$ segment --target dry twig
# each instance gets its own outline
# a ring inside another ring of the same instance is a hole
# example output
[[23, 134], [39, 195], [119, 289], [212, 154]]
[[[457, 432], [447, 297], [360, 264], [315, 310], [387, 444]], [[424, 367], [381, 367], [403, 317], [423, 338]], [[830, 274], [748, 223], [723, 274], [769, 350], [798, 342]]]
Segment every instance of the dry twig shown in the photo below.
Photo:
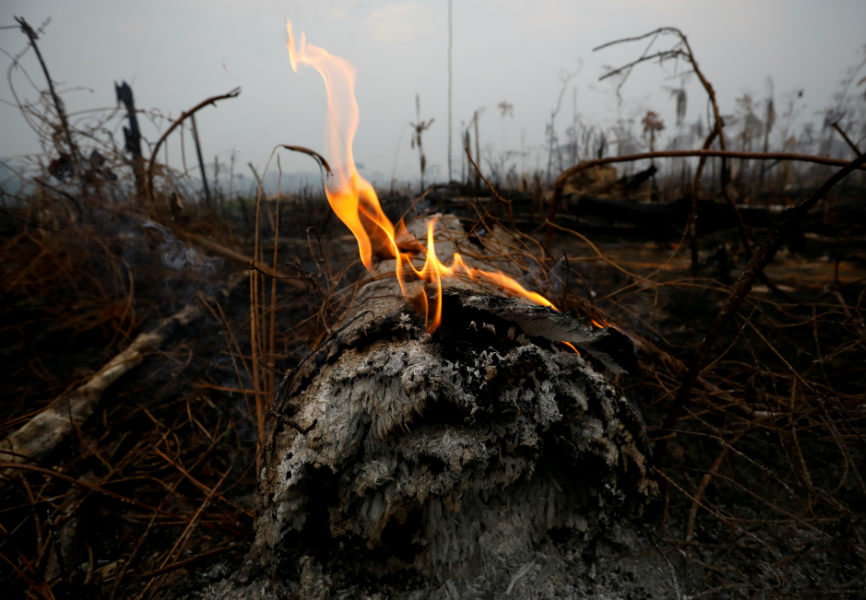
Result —
[[147, 190], [148, 196], [151, 202], [155, 202], [155, 197], [153, 187], [153, 173], [156, 157], [158, 152], [166, 138], [185, 120], [202, 108], [209, 105], [215, 105], [216, 102], [225, 99], [234, 98], [240, 95], [241, 88], [237, 87], [227, 93], [210, 97], [200, 102], [190, 109], [182, 113], [160, 137], [154, 147], [149, 161], [147, 173]]

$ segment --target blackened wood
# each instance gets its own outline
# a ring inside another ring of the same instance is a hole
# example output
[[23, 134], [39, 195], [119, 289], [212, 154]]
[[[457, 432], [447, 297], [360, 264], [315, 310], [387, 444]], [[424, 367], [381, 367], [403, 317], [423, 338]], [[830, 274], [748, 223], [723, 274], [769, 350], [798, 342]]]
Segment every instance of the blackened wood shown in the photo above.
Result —
[[[393, 597], [443, 597], [442, 590], [452, 589], [459, 595], [471, 588], [493, 595], [509, 589], [515, 597], [529, 597], [533, 590], [512, 580], [515, 569], [541, 557], [562, 570], [546, 578], [549, 591], [563, 590], [574, 583], [555, 539], [568, 539], [570, 556], [577, 558], [611, 527], [640, 512], [654, 496], [656, 485], [648, 476], [648, 453], [640, 413], [602, 372], [558, 341], [559, 334], [582, 335], [587, 346], [605, 334], [588, 323], [516, 300], [495, 297], [479, 283], [453, 281], [445, 292], [443, 325], [429, 335], [422, 320], [404, 300], [394, 279], [385, 278], [363, 287], [342, 322], [312, 356], [287, 375], [279, 393], [274, 428], [261, 475], [261, 512], [256, 524], [256, 541], [241, 575], [210, 590], [208, 597], [234, 597], [267, 589], [265, 596], [322, 598], [384, 593]], [[408, 295], [423, 293], [420, 284], [412, 284]], [[444, 248], [450, 240], [437, 240], [437, 248]], [[382, 273], [394, 267], [383, 262]]]

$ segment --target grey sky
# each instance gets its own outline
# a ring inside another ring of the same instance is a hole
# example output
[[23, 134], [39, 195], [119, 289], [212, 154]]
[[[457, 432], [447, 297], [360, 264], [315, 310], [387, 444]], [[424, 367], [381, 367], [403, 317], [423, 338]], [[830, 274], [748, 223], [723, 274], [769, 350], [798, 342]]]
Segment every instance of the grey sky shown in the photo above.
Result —
[[[72, 112], [114, 105], [113, 81], [127, 79], [132, 85], [139, 108], [155, 108], [173, 116], [203, 99], [241, 85], [241, 96], [199, 113], [198, 122], [206, 155], [228, 162], [231, 150], [238, 150], [237, 163], [263, 166], [275, 144], [296, 144], [322, 150], [325, 112], [324, 88], [318, 75], [309, 67], [293, 74], [285, 46], [285, 20], [290, 18], [297, 34], [305, 30], [309, 42], [348, 59], [356, 66], [360, 123], [354, 151], [365, 175], [378, 170], [385, 177], [417, 177], [417, 155], [410, 147], [409, 123], [415, 120], [415, 93], [421, 94], [421, 117], [436, 120], [423, 139], [429, 162], [446, 176], [447, 104], [447, 2], [293, 0], [246, 2], [222, 0], [152, 1], [44, 1], [4, 0], [0, 6], [0, 25], [12, 25], [14, 16], [23, 16], [35, 27], [51, 16], [52, 20], [39, 44]], [[524, 164], [528, 168], [542, 162], [545, 125], [560, 89], [560, 72], [576, 70], [577, 108], [584, 123], [609, 128], [618, 117], [639, 119], [650, 108], [659, 111], [672, 131], [674, 102], [661, 87], [677, 85], [673, 65], [643, 64], [624, 87], [619, 105], [609, 82], [597, 82], [604, 65], [620, 65], [637, 57], [646, 44], [642, 42], [592, 53], [592, 47], [620, 37], [636, 35], [667, 24], [685, 31], [703, 71], [716, 87], [722, 112], [733, 113], [736, 98], [747, 92], [760, 99], [767, 95], [767, 76], [773, 77], [778, 111], [789, 91], [805, 89], [798, 113], [801, 119], [819, 120], [815, 113], [830, 104], [846, 68], [862, 60], [866, 35], [866, 3], [861, 0], [725, 0], [584, 1], [574, 0], [454, 0], [454, 165], [459, 170], [457, 131], [477, 107], [486, 107], [481, 119], [481, 141], [493, 151], [535, 149]], [[0, 105], [1, 155], [7, 157], [40, 151], [16, 109]], [[688, 123], [705, 111], [704, 98], [693, 77], [688, 86]], [[27, 44], [18, 30], [0, 30], [0, 48], [15, 54]], [[571, 121], [574, 96], [570, 86], [557, 125], [562, 132]], [[283, 156], [283, 168], [313, 170], [307, 157]], [[20, 72], [12, 72], [17, 91], [30, 99], [36, 94]], [[42, 86], [42, 78], [31, 52], [23, 62], [32, 78]], [[512, 118], [502, 119], [495, 105], [505, 99], [514, 106]], [[0, 82], [0, 100], [12, 101], [5, 77]], [[160, 133], [148, 125], [144, 134], [153, 142]], [[121, 144], [120, 122], [111, 125]]]

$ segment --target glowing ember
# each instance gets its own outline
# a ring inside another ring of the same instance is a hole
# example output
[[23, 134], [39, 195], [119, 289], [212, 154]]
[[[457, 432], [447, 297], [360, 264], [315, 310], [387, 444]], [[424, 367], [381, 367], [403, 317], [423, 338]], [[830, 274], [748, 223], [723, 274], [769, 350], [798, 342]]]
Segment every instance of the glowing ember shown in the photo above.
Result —
[[[515, 280], [501, 273], [472, 268], [466, 264], [458, 253], [454, 253], [449, 267], [444, 264], [436, 256], [434, 240], [435, 217], [427, 223], [427, 249], [408, 233], [402, 221], [395, 227], [383, 212], [373, 187], [358, 173], [353, 159], [352, 144], [357, 129], [359, 113], [355, 93], [355, 71], [351, 64], [343, 58], [331, 55], [324, 49], [308, 44], [303, 32], [296, 46], [290, 21], [287, 25], [288, 37], [287, 45], [292, 68], [297, 72], [298, 64], [305, 64], [314, 68], [323, 78], [327, 92], [328, 114], [326, 142], [335, 178], [326, 185], [326, 194], [330, 205], [337, 215], [356, 237], [361, 261], [369, 271], [373, 274], [372, 259], [374, 254], [380, 257], [395, 259], [395, 275], [406, 298], [406, 277], [413, 277], [435, 287], [436, 301], [432, 314], [426, 296], [422, 294], [421, 301], [428, 331], [432, 333], [442, 322], [442, 278], [461, 276], [495, 285], [507, 293], [525, 298], [531, 302], [558, 310], [551, 302], [541, 295], [527, 290]], [[420, 270], [412, 262], [412, 256], [423, 251], [427, 258]]]

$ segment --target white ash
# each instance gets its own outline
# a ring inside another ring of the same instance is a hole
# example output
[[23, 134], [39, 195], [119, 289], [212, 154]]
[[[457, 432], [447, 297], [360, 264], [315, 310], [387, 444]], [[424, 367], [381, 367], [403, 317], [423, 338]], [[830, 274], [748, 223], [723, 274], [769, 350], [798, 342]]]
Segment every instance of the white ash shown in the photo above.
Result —
[[[412, 589], [412, 577], [428, 582], [469, 581], [517, 563], [528, 564], [541, 548], [550, 546], [549, 532], [562, 529], [593, 537], [625, 515], [638, 513], [654, 494], [655, 484], [649, 479], [639, 416], [616, 388], [577, 354], [517, 339], [498, 338], [498, 348], [479, 338], [475, 346], [464, 341], [457, 356], [448, 332], [427, 334], [419, 320], [401, 309], [375, 324], [363, 314], [333, 337], [300, 371], [287, 379], [262, 485], [264, 509], [257, 524], [258, 536], [251, 556], [254, 566], [301, 588], [314, 560], [326, 575], [332, 596], [360, 574], [373, 580], [407, 573], [406, 590]], [[483, 322], [477, 329], [493, 339], [498, 328]]]

